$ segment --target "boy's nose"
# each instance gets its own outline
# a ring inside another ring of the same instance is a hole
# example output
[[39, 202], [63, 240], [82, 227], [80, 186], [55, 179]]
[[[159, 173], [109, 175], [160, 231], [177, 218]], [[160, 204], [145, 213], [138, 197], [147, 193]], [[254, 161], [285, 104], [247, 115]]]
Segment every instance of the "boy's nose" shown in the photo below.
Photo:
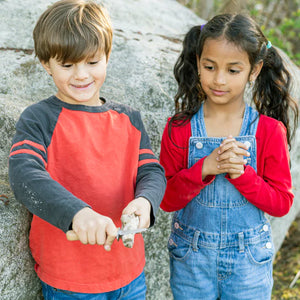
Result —
[[87, 78], [88, 77], [88, 73], [85, 67], [86, 66], [76, 66], [75, 70], [75, 74], [74, 75], [77, 80], [83, 80]]

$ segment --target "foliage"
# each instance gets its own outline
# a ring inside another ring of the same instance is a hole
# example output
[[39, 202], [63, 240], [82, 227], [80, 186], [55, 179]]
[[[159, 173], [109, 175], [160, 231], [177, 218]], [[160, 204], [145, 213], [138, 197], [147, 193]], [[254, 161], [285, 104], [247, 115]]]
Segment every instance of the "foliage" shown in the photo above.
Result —
[[177, 0], [193, 10], [203, 19], [208, 19], [216, 14], [226, 12], [239, 12], [246, 13], [253, 17], [261, 27], [265, 35], [272, 43], [274, 45], [286, 52], [296, 65], [300, 66], [300, 0], [245, 0], [221, 0]]
[[299, 47], [297, 47], [298, 42], [300, 39], [300, 8], [295, 12], [293, 12], [291, 18], [284, 18], [279, 26], [266, 29], [263, 25], [262, 28], [265, 34], [272, 43], [280, 48], [285, 51], [288, 55], [294, 62], [296, 64], [300, 67], [300, 56]]

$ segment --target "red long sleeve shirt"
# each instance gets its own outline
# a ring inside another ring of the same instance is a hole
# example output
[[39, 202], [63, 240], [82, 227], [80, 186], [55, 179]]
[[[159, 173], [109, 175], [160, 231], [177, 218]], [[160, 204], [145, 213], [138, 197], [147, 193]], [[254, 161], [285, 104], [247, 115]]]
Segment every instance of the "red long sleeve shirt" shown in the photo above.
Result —
[[[250, 166], [246, 165], [244, 174], [235, 179], [230, 179], [227, 175], [226, 177], [247, 200], [263, 211], [273, 216], [280, 217], [287, 214], [293, 202], [292, 183], [289, 161], [289, 154], [286, 137], [286, 129], [282, 123], [272, 118], [262, 115], [261, 114], [256, 134], [257, 148], [257, 172]], [[171, 140], [168, 131], [168, 123], [166, 126], [163, 134], [161, 148], [160, 161], [165, 170], [167, 181], [167, 187], [164, 198], [161, 204], [162, 209], [169, 212], [179, 210], [185, 207], [203, 188], [214, 180], [215, 176], [208, 176], [202, 181], [202, 168], [205, 157], [201, 159], [189, 169], [188, 166], [188, 145], [191, 134], [191, 130], [190, 121], [184, 125], [179, 127], [173, 126], [171, 133]]]
[[123, 209], [135, 198], [144, 197], [150, 201], [153, 214], [151, 220], [153, 222], [164, 192], [165, 184], [164, 172], [153, 152], [139, 112], [127, 106], [101, 98], [104, 104], [100, 106], [77, 105], [66, 103], [53, 96], [28, 107], [22, 114], [17, 124], [9, 161], [9, 173], [10, 183], [17, 200], [24, 204], [33, 215], [30, 233], [30, 248], [36, 264], [35, 269], [40, 279], [55, 288], [82, 293], [102, 293], [118, 289], [130, 283], [142, 273], [145, 263], [143, 238], [141, 234], [136, 235], [133, 249], [125, 248], [122, 242], [114, 241], [109, 253], [100, 245], [85, 245], [79, 242], [71, 242], [66, 239], [65, 232], [69, 229], [75, 214], [83, 208], [89, 206], [98, 213], [111, 218], [117, 227], [121, 227], [121, 217]]

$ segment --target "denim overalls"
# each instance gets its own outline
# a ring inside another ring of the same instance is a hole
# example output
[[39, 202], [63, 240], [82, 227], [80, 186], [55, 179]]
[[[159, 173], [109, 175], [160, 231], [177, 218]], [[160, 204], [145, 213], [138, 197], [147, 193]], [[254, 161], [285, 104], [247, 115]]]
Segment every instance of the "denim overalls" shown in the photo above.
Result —
[[[272, 274], [272, 260], [274, 253], [274, 249], [271, 236], [271, 227], [263, 212], [247, 201], [225, 177], [225, 173], [216, 176], [213, 182], [208, 185], [184, 208], [176, 212], [173, 217], [171, 234], [168, 243], [171, 276], [170, 281], [174, 299], [181, 300], [201, 299], [210, 300], [222, 299], [231, 300], [260, 300], [271, 299], [271, 292], [273, 283]], [[224, 138], [207, 137], [204, 120], [202, 105], [198, 112], [191, 120], [192, 135], [189, 141], [189, 168], [201, 158], [208, 155], [219, 146]], [[255, 136], [259, 117], [255, 110], [246, 105], [240, 136], [235, 139], [249, 145], [250, 156], [247, 163], [256, 170], [256, 140]]]

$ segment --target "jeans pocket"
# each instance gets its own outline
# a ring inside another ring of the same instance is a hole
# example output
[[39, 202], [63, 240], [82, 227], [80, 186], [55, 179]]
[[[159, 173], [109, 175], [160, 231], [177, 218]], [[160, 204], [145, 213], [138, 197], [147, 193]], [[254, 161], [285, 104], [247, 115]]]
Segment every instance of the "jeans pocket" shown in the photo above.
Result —
[[53, 289], [53, 294], [56, 295], [74, 295], [75, 293], [71, 291], [65, 290], [54, 288]]
[[176, 260], [178, 260], [183, 261], [187, 259], [192, 250], [192, 247], [191, 243], [190, 243], [173, 233], [170, 234], [172, 235], [170, 235], [167, 247], [169, 251], [169, 255]]
[[271, 261], [272, 261], [275, 252], [273, 244], [270, 240], [264, 240], [254, 244], [249, 244], [246, 248], [246, 252], [249, 258], [249, 259], [252, 263], [262, 265]]
[[55, 288], [49, 285], [42, 281], [41, 282], [42, 286], [42, 290], [43, 294], [45, 300], [64, 299], [70, 299], [75, 293], [71, 291], [63, 290]]

